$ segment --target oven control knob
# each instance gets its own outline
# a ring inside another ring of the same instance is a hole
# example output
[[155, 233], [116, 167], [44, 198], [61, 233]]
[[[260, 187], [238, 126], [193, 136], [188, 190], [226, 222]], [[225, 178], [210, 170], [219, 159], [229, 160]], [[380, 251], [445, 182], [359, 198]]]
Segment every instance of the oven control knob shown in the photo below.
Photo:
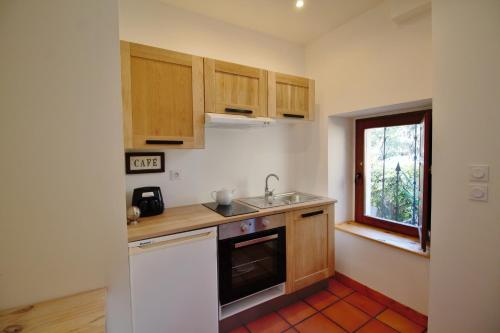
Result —
[[249, 228], [247, 224], [244, 223], [243, 222], [240, 226], [242, 232], [247, 232]]
[[263, 219], [261, 222], [262, 226], [264, 227], [268, 227], [269, 225], [269, 221], [267, 219]]

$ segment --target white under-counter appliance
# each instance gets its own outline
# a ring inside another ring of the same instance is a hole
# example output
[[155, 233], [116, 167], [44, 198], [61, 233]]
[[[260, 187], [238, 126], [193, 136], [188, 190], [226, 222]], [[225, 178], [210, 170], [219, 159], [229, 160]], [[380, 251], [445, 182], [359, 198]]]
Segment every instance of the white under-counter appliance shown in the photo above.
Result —
[[131, 282], [132, 309], [133, 327], [135, 333], [218, 333], [218, 312], [217, 247], [217, 227], [203, 229], [129, 243], [130, 274]]

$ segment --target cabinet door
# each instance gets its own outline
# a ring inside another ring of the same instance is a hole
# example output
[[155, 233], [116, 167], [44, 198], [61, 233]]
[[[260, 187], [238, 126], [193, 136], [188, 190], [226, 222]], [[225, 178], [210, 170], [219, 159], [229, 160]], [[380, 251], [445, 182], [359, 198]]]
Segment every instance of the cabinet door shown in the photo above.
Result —
[[214, 113], [244, 115], [252, 117], [267, 117], [267, 72], [264, 70], [236, 64], [205, 58], [204, 62], [205, 80], [205, 112]]
[[133, 43], [121, 42], [122, 80], [122, 92], [124, 115], [124, 125], [125, 147], [130, 148], [203, 148], [204, 142], [203, 58]]
[[279, 73], [269, 72], [268, 75], [269, 99], [268, 104], [269, 116], [279, 118], [290, 118], [314, 120], [314, 80]]
[[287, 281], [287, 288], [288, 292], [296, 291], [327, 278], [333, 274], [333, 222], [330, 213], [330, 206], [323, 206], [292, 212], [286, 229], [289, 234], [287, 240], [287, 260], [288, 264]]

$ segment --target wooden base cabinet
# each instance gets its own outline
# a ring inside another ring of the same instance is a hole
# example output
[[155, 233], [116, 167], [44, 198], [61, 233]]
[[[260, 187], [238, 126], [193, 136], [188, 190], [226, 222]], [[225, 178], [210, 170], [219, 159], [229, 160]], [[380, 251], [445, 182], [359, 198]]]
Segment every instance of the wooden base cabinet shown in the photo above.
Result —
[[315, 84], [314, 80], [304, 78], [290, 75], [272, 72], [268, 72], [268, 112], [270, 117], [279, 118], [286, 118], [297, 119], [314, 120], [315, 90]]
[[287, 293], [291, 293], [325, 279], [334, 274], [334, 205], [328, 205], [300, 210], [287, 213], [287, 222], [286, 226], [287, 234]]
[[121, 50], [122, 98], [123, 102], [125, 148], [129, 149], [176, 148], [204, 148], [204, 97], [203, 58], [144, 45], [121, 41]]

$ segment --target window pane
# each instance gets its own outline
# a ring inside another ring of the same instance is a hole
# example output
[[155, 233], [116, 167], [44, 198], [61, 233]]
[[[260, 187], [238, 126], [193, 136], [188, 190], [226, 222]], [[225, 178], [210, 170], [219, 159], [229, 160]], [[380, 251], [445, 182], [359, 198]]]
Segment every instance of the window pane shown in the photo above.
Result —
[[420, 124], [366, 129], [365, 134], [365, 159], [364, 163], [365, 173], [365, 215], [416, 226], [418, 224], [420, 163], [421, 150], [421, 136], [422, 128]]

